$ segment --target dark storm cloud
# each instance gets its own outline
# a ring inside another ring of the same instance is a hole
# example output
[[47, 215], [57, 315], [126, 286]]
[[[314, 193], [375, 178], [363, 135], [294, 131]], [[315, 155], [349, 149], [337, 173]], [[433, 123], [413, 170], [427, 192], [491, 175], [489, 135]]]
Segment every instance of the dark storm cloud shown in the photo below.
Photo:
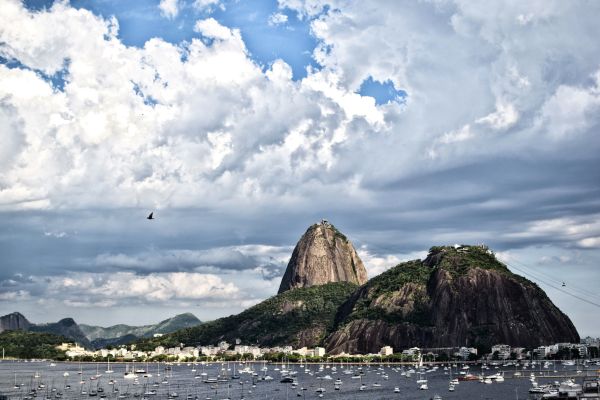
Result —
[[[262, 209], [234, 216], [206, 213], [201, 210], [164, 210], [157, 213], [158, 219], [150, 222], [143, 219], [144, 211], [118, 210], [91, 212], [22, 212], [5, 213], [0, 231], [3, 267], [0, 273], [3, 279], [9, 279], [16, 273], [27, 275], [56, 274], [66, 270], [97, 272], [126, 270], [140, 273], [186, 271], [201, 267], [211, 267], [217, 270], [243, 270], [269, 265], [268, 261], [254, 254], [249, 254], [236, 247], [246, 244], [260, 244], [276, 246], [292, 246], [310, 224], [323, 217], [329, 219], [341, 229], [357, 244], [364, 244], [377, 254], [403, 253], [426, 249], [433, 245], [460, 242], [485, 242], [498, 249], [533, 246], [551, 243], [572, 248], [583, 236], [560, 234], [550, 231], [531, 231], [531, 225], [539, 221], [559, 219], [567, 216], [576, 224], [583, 224], [600, 213], [600, 164], [595, 160], [574, 162], [564, 161], [534, 163], [503, 159], [494, 159], [489, 161], [435, 172], [428, 172], [371, 189], [378, 199], [369, 208], [357, 203], [353, 208], [351, 199], [345, 199], [343, 208], [333, 207], [327, 198], [315, 198], [310, 209], [282, 211]], [[269, 278], [281, 268], [270, 269]], [[583, 232], [592, 236], [599, 232]]]

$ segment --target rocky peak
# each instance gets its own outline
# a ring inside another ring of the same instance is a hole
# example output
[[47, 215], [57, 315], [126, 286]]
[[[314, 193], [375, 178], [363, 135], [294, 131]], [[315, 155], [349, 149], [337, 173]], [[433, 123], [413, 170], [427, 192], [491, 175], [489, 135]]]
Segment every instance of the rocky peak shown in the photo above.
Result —
[[309, 227], [296, 245], [279, 288], [279, 293], [296, 288], [327, 284], [333, 282], [349, 282], [361, 285], [367, 282], [367, 275], [366, 270], [351, 242], [338, 230], [326, 220], [322, 221]]
[[561, 342], [579, 343], [579, 335], [569, 318], [559, 310], [536, 284], [511, 272], [507, 267], [495, 258], [494, 253], [484, 246], [434, 246], [425, 260], [414, 260], [400, 264], [379, 275], [357, 290], [340, 308], [336, 317], [336, 331], [325, 340], [328, 352], [371, 353], [387, 344], [395, 348], [424, 347], [454, 347], [467, 345], [489, 350], [490, 345], [504, 343], [514, 346], [534, 347]]
[[64, 318], [57, 322], [57, 325], [60, 325], [66, 327], [66, 328], [71, 327], [76, 325], [76, 323], [73, 318]]
[[13, 313], [5, 315], [0, 318], [0, 332], [7, 330], [26, 330], [30, 327], [30, 323], [21, 313], [17, 312], [13, 312]]

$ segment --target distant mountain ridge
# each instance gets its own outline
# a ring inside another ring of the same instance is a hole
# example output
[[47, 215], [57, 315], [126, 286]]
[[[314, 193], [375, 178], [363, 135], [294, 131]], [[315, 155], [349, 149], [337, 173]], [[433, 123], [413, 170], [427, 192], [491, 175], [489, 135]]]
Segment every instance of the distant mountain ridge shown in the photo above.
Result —
[[93, 340], [101, 338], [108, 339], [118, 338], [127, 335], [132, 335], [140, 337], [150, 336], [157, 333], [162, 334], [169, 333], [181, 329], [197, 325], [202, 322], [196, 316], [191, 313], [184, 313], [152, 325], [136, 326], [132, 326], [123, 324], [119, 324], [107, 327], [94, 326], [85, 324], [79, 324], [81, 329], [89, 340]]
[[99, 348], [108, 345], [117, 345], [129, 343], [138, 339], [151, 336], [158, 333], [163, 334], [170, 333], [182, 329], [198, 325], [202, 322], [191, 313], [185, 313], [162, 321], [156, 324], [143, 326], [115, 325], [107, 328], [82, 324], [78, 325], [72, 318], [65, 318], [55, 323], [33, 324], [19, 312], [14, 312], [0, 317], [0, 332], [20, 330], [32, 332], [47, 333], [65, 337], [78, 343], [87, 348]]
[[71, 318], [65, 318], [55, 323], [33, 324], [29, 327], [28, 332], [49, 333], [59, 336], [63, 336], [72, 340], [87, 348], [91, 347], [91, 343], [82, 331], [77, 323]]
[[193, 327], [202, 323], [195, 315], [188, 313], [184, 313], [152, 325], [134, 326], [120, 324], [104, 328], [103, 327], [81, 324], [79, 326], [87, 338], [91, 341], [92, 347], [97, 348], [104, 347], [109, 344], [113, 346], [131, 342], [139, 338], [149, 337], [155, 334], [167, 334], [181, 329]]

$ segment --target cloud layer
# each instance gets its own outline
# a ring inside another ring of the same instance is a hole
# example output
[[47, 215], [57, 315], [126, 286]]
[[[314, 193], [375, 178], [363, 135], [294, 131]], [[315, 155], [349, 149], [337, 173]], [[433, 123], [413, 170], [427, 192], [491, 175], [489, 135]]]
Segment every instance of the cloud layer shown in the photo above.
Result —
[[[341, 227], [356, 242], [373, 274], [439, 243], [484, 242], [501, 251], [546, 248], [550, 252], [577, 253], [592, 265], [600, 247], [600, 176], [598, 131], [600, 127], [600, 31], [596, 19], [600, 5], [584, 1], [508, 2], [475, 3], [463, 1], [379, 2], [281, 0], [264, 26], [287, 25], [293, 17], [306, 22], [317, 44], [305, 78], [296, 80], [289, 64], [276, 58], [264, 66], [253, 57], [242, 32], [207, 14], [194, 22], [195, 38], [175, 44], [156, 36], [139, 47], [126, 46], [119, 35], [119, 21], [58, 1], [48, 10], [30, 11], [18, 0], [6, 0], [0, 11], [0, 136], [0, 212], [9, 225], [0, 229], [0, 248], [3, 263], [1, 300], [35, 298], [37, 291], [7, 283], [18, 273], [59, 284], [70, 272], [94, 287], [118, 291], [118, 282], [102, 274], [114, 273], [150, 290], [139, 295], [151, 302], [153, 290], [165, 303], [184, 298], [182, 293], [162, 290], [184, 274], [205, 293], [201, 279], [221, 279], [212, 286], [230, 288], [243, 301], [251, 302], [274, 293], [290, 248], [309, 224], [325, 216]], [[175, 23], [184, 7], [207, 10], [234, 6], [217, 1], [161, 1], [156, 11]], [[400, 100], [378, 105], [374, 98], [358, 94], [364, 82], [390, 83], [407, 94]], [[142, 216], [154, 209], [159, 217], [149, 229]]]

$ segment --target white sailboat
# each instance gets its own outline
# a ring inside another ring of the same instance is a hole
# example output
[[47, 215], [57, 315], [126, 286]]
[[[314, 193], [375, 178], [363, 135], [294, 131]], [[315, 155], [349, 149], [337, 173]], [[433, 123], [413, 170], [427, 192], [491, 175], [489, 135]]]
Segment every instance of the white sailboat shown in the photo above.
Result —
[[150, 362], [146, 361], [146, 368], [144, 374], [142, 375], [146, 378], [152, 377], [152, 373], [151, 375], [149, 368], [149, 363]]
[[105, 372], [105, 373], [110, 374], [114, 372], [115, 371], [111, 370], [110, 365], [110, 358], [111, 357], [107, 356], [107, 368]]
[[126, 367], [126, 371], [124, 374], [124, 379], [135, 379], [137, 376], [134, 370], [133, 369], [129, 370], [129, 366], [127, 363]]
[[427, 390], [428, 388], [428, 380], [426, 379], [424, 379], [422, 372], [419, 372], [419, 378], [416, 382], [419, 386], [419, 390]]

